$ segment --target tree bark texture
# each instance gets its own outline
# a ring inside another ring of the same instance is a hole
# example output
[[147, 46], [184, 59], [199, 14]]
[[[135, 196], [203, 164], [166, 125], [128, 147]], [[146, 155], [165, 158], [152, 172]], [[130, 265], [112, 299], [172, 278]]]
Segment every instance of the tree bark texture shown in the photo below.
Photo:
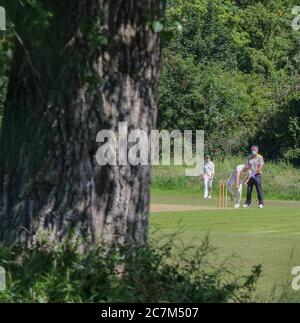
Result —
[[56, 243], [65, 241], [69, 236], [80, 242], [80, 246], [122, 244], [130, 242], [142, 244], [146, 241], [149, 209], [150, 166], [98, 166], [95, 155], [99, 146], [96, 142], [96, 134], [103, 129], [110, 129], [118, 132], [118, 122], [128, 122], [129, 130], [139, 128], [150, 132], [155, 126], [157, 110], [156, 97], [161, 51], [160, 36], [149, 28], [151, 21], [160, 19], [164, 9], [163, 1], [156, 0], [92, 0], [52, 1], [46, 0], [42, 3], [52, 14], [48, 26], [30, 27], [23, 21], [16, 25], [17, 44], [13, 62], [1, 135], [0, 178], [0, 242], [6, 245], [20, 243], [30, 247], [43, 240]]

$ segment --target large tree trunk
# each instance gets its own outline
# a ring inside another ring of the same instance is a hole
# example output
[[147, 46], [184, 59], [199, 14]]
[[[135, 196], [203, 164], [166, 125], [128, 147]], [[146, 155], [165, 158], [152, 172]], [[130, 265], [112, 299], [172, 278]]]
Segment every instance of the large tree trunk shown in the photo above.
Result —
[[54, 1], [44, 0], [44, 5], [54, 13], [48, 27], [34, 25], [31, 29], [27, 19], [17, 25], [17, 45], [11, 75], [1, 136], [0, 177], [1, 184], [0, 193], [0, 241], [5, 244], [22, 243], [29, 247], [42, 240], [50, 242], [63, 241], [71, 236], [86, 246], [102, 243], [106, 245], [133, 242], [139, 244], [146, 242], [149, 206], [150, 166], [98, 166], [95, 157], [97, 148], [96, 135], [101, 129], [111, 129], [117, 132], [119, 121], [127, 121], [130, 129], [139, 128], [149, 131], [154, 128], [156, 117], [156, 91], [159, 74], [161, 47], [159, 34], [150, 31], [149, 22], [158, 19], [164, 10], [163, 0], [86, 0]]

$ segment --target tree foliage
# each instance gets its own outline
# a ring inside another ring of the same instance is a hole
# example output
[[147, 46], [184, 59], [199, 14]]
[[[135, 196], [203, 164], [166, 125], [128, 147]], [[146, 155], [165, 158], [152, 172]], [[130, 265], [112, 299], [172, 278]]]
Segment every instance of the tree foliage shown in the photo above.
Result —
[[159, 128], [202, 129], [206, 131], [207, 150], [214, 154], [225, 154], [243, 151], [252, 143], [258, 143], [269, 158], [285, 157], [291, 160], [299, 160], [299, 111], [300, 107], [299, 84], [299, 65], [300, 45], [299, 34], [291, 29], [292, 13], [292, 3], [286, 0], [245, 1], [223, 0], [210, 1], [206, 0], [194, 0], [190, 1], [174, 0], [169, 2], [168, 20], [181, 20], [184, 32], [178, 34], [165, 46], [163, 71], [161, 80], [160, 93]]

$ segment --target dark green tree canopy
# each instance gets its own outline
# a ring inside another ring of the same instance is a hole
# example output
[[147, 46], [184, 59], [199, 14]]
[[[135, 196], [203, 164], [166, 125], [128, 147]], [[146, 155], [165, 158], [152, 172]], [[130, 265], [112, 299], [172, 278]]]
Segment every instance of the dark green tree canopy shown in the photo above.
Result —
[[222, 0], [211, 1], [205, 0], [174, 0], [169, 2], [167, 14], [170, 21], [179, 20], [183, 26], [183, 32], [178, 34], [165, 45], [163, 71], [160, 86], [159, 128], [202, 129], [206, 131], [207, 150], [214, 155], [240, 152], [246, 150], [254, 142], [260, 145], [268, 158], [285, 158], [299, 162], [299, 124], [300, 112], [299, 77], [300, 39], [299, 32], [293, 31], [291, 27], [293, 3], [287, 0], [244, 1]]

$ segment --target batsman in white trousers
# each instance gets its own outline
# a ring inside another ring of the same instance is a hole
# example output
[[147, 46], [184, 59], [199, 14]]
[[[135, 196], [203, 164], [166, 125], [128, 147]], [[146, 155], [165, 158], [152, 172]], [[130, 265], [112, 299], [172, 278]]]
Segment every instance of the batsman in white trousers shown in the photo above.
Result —
[[246, 185], [250, 179], [251, 173], [248, 165], [238, 165], [233, 172], [231, 176], [228, 180], [227, 183], [227, 187], [230, 194], [231, 195], [234, 202], [234, 208], [240, 208], [243, 189], [243, 185]]
[[204, 198], [207, 199], [211, 199], [212, 195], [213, 177], [214, 179], [215, 170], [215, 166], [211, 159], [211, 158], [208, 154], [205, 159], [204, 167], [203, 170], [202, 174], [202, 178], [204, 185]]

